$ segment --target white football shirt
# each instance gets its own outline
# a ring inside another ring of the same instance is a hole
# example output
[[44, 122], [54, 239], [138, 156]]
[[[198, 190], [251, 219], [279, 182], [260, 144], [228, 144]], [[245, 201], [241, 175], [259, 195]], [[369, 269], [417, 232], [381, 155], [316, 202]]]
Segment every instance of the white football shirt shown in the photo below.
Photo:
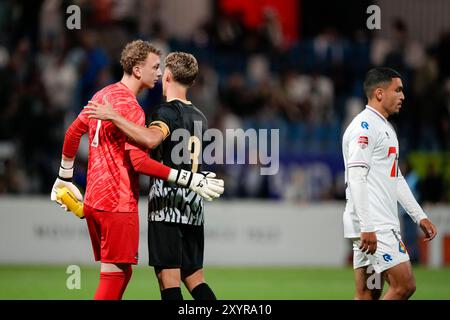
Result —
[[400, 173], [398, 169], [399, 146], [395, 131], [391, 124], [377, 111], [369, 106], [354, 118], [347, 128], [343, 136], [342, 147], [345, 167], [346, 195], [347, 202], [343, 216], [344, 228], [344, 237], [349, 238], [360, 237], [360, 222], [355, 210], [350, 191], [347, 183], [348, 177], [348, 167], [363, 166], [368, 168], [367, 178], [369, 214], [376, 231], [389, 229], [400, 230], [400, 225], [398, 217], [397, 196], [397, 177]]

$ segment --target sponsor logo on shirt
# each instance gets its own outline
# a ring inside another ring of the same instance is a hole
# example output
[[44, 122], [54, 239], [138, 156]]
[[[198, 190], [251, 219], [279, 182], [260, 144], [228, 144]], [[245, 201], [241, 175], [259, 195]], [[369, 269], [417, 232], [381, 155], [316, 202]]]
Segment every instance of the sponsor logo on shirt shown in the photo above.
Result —
[[366, 136], [360, 136], [358, 139], [358, 145], [361, 147], [359, 148], [365, 149], [368, 145], [368, 137]]
[[369, 125], [366, 121], [362, 121], [361, 123], [361, 127], [364, 129], [368, 130], [369, 129]]

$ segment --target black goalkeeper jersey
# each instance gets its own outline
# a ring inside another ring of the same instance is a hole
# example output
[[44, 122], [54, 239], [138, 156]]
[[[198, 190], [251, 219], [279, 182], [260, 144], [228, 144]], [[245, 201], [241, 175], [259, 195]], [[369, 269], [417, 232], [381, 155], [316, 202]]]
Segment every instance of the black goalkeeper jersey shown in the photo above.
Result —
[[[162, 143], [151, 152], [151, 158], [162, 162], [173, 169], [201, 172], [201, 162], [204, 146], [202, 140], [203, 134], [208, 128], [207, 120], [203, 113], [192, 104], [187, 104], [179, 100], [174, 100], [162, 104], [150, 118], [150, 126], [156, 125], [164, 129], [168, 134]], [[150, 185], [148, 215], [149, 221], [161, 221], [194, 225], [202, 225], [204, 221], [204, 205], [203, 198], [187, 188], [178, 187], [174, 184], [155, 178], [150, 178]]]

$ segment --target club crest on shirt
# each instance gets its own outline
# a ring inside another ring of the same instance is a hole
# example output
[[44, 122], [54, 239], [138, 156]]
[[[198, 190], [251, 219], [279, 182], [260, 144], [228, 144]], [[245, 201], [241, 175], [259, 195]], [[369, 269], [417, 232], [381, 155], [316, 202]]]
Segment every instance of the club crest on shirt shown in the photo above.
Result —
[[365, 149], [368, 145], [368, 137], [366, 136], [360, 136], [358, 139], [358, 145], [359, 145], [361, 149]]

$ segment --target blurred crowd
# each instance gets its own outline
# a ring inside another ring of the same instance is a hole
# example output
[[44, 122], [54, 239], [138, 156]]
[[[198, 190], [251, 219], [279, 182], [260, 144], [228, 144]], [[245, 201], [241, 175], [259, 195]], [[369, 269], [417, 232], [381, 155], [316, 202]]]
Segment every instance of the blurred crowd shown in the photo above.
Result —
[[[211, 128], [280, 129], [280, 173], [274, 176], [261, 176], [256, 165], [227, 165], [213, 167], [227, 180], [227, 197], [286, 199], [299, 202], [344, 199], [344, 183], [342, 173], [341, 134], [351, 119], [365, 107], [362, 85], [365, 74], [370, 67], [381, 65], [390, 66], [401, 73], [405, 89], [406, 100], [400, 114], [391, 119], [397, 130], [401, 148], [401, 159], [407, 161], [411, 152], [449, 153], [450, 147], [450, 31], [442, 32], [438, 41], [427, 47], [414, 40], [403, 20], [392, 21], [395, 38], [387, 39], [380, 34], [369, 34], [369, 30], [356, 30], [350, 35], [341, 34], [337, 28], [329, 27], [313, 36], [289, 42], [285, 41], [276, 12], [270, 9], [264, 10], [264, 18], [259, 28], [247, 28], [239, 14], [226, 14], [218, 10], [210, 20], [200, 24], [190, 38], [180, 39], [168, 33], [157, 18], [144, 25], [145, 14], [131, 15], [123, 1], [121, 8], [101, 7], [109, 1], [79, 1], [83, 17], [83, 29], [68, 31], [65, 26], [65, 9], [71, 1], [46, 0], [26, 2], [1, 1], [0, 7], [0, 193], [19, 194], [48, 194], [53, 183], [59, 164], [65, 130], [97, 90], [120, 79], [122, 72], [118, 59], [124, 44], [133, 39], [140, 38], [151, 41], [165, 53], [172, 51], [186, 51], [194, 54], [200, 63], [200, 76], [192, 89], [190, 98], [207, 116]], [[449, 166], [448, 160], [429, 164], [425, 173], [418, 178], [418, 190], [423, 201], [434, 202], [448, 201], [449, 185], [443, 174], [444, 168]], [[143, 93], [138, 99], [147, 114], [162, 101], [160, 84], [154, 89]], [[85, 185], [86, 146], [82, 145], [77, 160], [76, 182]], [[143, 179], [143, 190], [148, 179]]]

